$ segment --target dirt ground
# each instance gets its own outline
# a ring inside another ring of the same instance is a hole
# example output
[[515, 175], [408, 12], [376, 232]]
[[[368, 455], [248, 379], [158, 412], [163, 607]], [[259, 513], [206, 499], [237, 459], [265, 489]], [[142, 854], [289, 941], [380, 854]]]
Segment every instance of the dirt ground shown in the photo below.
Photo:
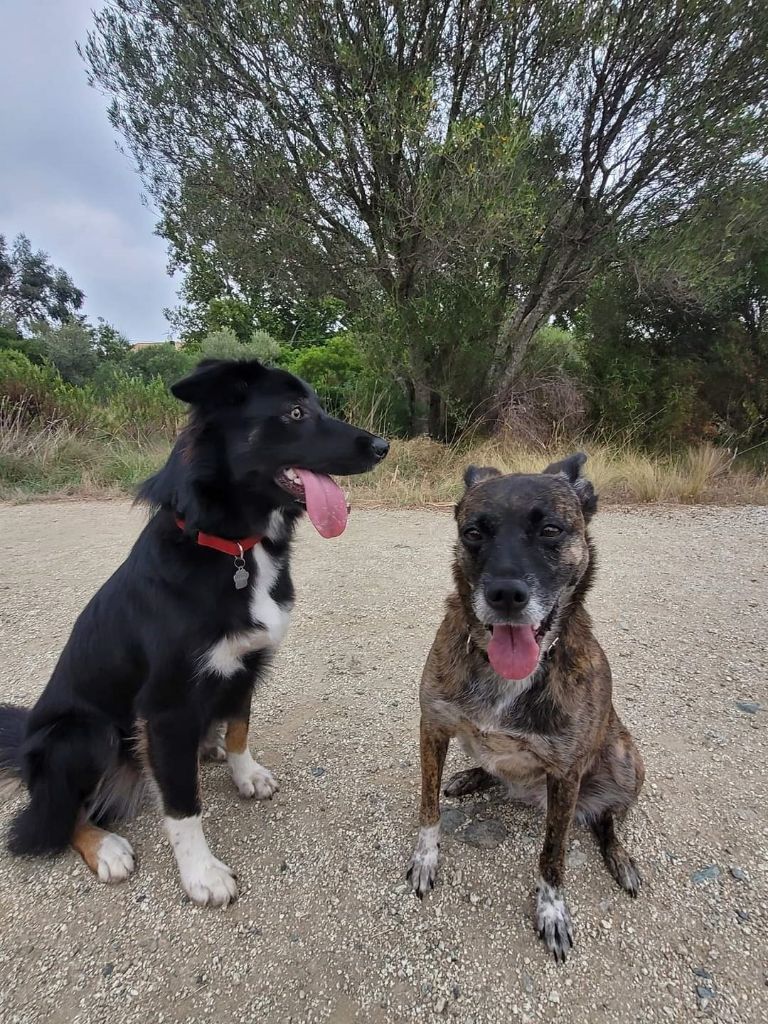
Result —
[[[139, 871], [125, 884], [109, 888], [95, 880], [73, 853], [44, 863], [0, 856], [0, 1016], [2, 1024], [114, 1022], [336, 1022], [585, 1022], [768, 1021], [766, 930], [768, 923], [768, 662], [765, 610], [768, 596], [768, 509], [696, 509], [601, 512], [595, 524], [601, 567], [590, 605], [614, 671], [616, 708], [637, 737], [647, 765], [647, 788], [622, 831], [646, 878], [643, 892], [634, 902], [613, 885], [587, 832], [573, 835], [568, 891], [576, 928], [576, 950], [566, 966], [556, 966], [534, 935], [530, 915], [542, 823], [533, 811], [508, 804], [498, 795], [455, 802], [435, 893], [421, 905], [405, 885], [404, 872], [417, 827], [417, 680], [447, 593], [453, 524], [450, 516], [421, 512], [357, 511], [344, 538], [326, 542], [304, 527], [296, 550], [297, 612], [271, 678], [254, 700], [254, 749], [283, 785], [271, 804], [240, 801], [223, 765], [205, 767], [206, 827], [212, 849], [239, 874], [241, 899], [226, 911], [197, 909], [183, 895], [156, 813], [151, 809], [120, 828], [138, 851]], [[0, 508], [0, 700], [31, 702], [41, 690], [79, 610], [124, 555], [141, 525], [141, 515], [122, 504], [72, 503]], [[499, 844], [487, 849], [471, 845], [478, 832]], [[447, 769], [464, 766], [462, 755], [452, 752]], [[487, 820], [503, 823], [504, 830], [471, 826]], [[17, 802], [0, 808], [2, 829]]]

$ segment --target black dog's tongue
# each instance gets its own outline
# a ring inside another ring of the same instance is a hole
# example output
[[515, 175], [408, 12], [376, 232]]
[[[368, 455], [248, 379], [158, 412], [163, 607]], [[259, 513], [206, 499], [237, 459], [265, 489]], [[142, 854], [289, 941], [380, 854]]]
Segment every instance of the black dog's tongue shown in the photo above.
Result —
[[535, 638], [534, 626], [526, 625], [493, 625], [492, 630], [492, 637], [488, 645], [487, 654], [494, 671], [505, 679], [516, 680], [525, 679], [533, 673], [538, 663], [540, 650]]
[[296, 468], [295, 471], [301, 479], [308, 516], [320, 535], [326, 538], [335, 538], [345, 531], [347, 523], [347, 504], [344, 493], [331, 477], [314, 473], [305, 469]]

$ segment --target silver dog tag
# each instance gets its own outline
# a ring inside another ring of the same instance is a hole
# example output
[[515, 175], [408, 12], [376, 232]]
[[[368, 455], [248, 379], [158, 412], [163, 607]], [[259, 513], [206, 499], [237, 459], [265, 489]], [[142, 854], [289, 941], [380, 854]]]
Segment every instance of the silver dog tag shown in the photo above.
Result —
[[249, 572], [243, 567], [238, 567], [233, 577], [235, 588], [238, 590], [243, 589], [247, 586], [249, 578]]

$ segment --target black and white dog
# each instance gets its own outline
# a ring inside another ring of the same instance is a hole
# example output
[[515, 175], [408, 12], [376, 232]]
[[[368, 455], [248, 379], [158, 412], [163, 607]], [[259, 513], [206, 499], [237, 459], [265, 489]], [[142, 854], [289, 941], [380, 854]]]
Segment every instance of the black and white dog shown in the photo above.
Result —
[[147, 777], [157, 788], [184, 889], [197, 904], [225, 905], [237, 896], [232, 870], [212, 855], [203, 833], [198, 772], [199, 751], [212, 731], [225, 726], [224, 747], [235, 785], [242, 797], [270, 798], [278, 787], [272, 773], [252, 759], [247, 742], [252, 691], [286, 632], [294, 595], [289, 569], [290, 544], [296, 523], [304, 509], [321, 536], [338, 536], [347, 524], [346, 496], [328, 475], [365, 473], [386, 456], [386, 440], [326, 415], [308, 385], [289, 373], [256, 362], [207, 360], [171, 390], [192, 409], [166, 465], [142, 486], [139, 496], [153, 512], [127, 559], [93, 597], [79, 617], [48, 684], [33, 710], [0, 706], [0, 771], [7, 779], [22, 779], [31, 797], [10, 826], [9, 849], [17, 854], [46, 854], [72, 845], [103, 882], [126, 880], [135, 867], [130, 843], [103, 827], [126, 811]]

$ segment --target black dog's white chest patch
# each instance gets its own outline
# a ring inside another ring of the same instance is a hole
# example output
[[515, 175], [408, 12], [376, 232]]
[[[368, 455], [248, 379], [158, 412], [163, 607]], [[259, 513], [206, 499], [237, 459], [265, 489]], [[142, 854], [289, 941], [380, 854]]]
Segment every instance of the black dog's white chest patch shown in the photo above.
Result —
[[201, 660], [201, 670], [227, 679], [244, 669], [243, 657], [260, 650], [277, 648], [285, 635], [290, 621], [291, 606], [277, 602], [271, 595], [281, 569], [281, 561], [270, 555], [261, 544], [252, 549], [255, 565], [249, 596], [249, 608], [252, 628], [232, 633], [227, 633], [204, 653]]

